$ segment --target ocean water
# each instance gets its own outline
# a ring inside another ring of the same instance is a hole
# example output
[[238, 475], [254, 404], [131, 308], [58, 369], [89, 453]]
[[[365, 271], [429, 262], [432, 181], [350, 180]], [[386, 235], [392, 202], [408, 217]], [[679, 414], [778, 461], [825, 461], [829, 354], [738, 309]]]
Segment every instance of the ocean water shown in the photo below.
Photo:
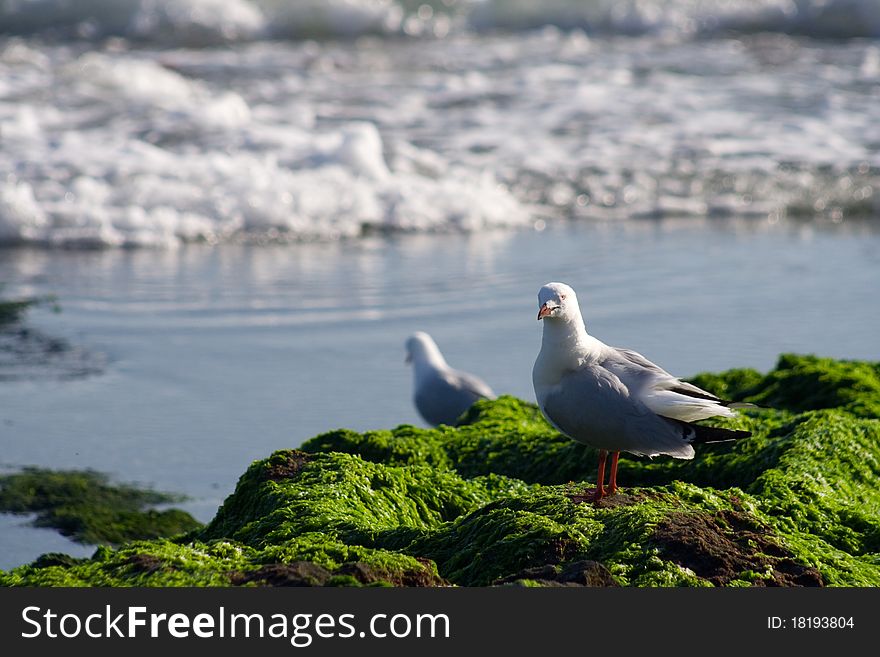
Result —
[[[114, 477], [192, 496], [183, 508], [208, 521], [249, 462], [333, 428], [375, 429], [420, 422], [413, 407], [402, 342], [416, 329], [431, 332], [452, 365], [478, 373], [498, 391], [533, 400], [530, 371], [540, 340], [535, 293], [544, 282], [561, 279], [578, 290], [589, 330], [611, 344], [634, 348], [678, 375], [749, 365], [766, 371], [785, 350], [880, 360], [880, 306], [875, 303], [880, 271], [880, 3], [875, 0], [658, 0], [608, 1], [196, 0], [0, 0], [0, 278], [4, 295], [56, 294], [62, 312], [33, 310], [22, 362], [0, 360], [0, 467], [95, 468]], [[57, 549], [83, 555], [91, 551], [9, 516], [0, 518], [0, 569]]]

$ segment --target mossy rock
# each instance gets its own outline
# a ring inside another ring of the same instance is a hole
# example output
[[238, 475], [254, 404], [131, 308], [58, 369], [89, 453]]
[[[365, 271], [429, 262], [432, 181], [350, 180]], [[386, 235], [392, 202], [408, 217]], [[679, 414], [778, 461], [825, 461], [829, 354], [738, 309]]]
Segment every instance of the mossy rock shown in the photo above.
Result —
[[366, 461], [353, 455], [332, 452], [311, 454], [298, 450], [284, 450], [252, 465], [240, 480], [235, 491], [224, 503], [211, 523], [197, 535], [202, 539], [231, 538], [256, 547], [281, 544], [290, 539], [314, 532], [354, 539], [386, 530], [405, 528], [422, 529], [434, 527], [479, 507], [500, 496], [507, 496], [528, 488], [521, 481], [495, 475], [465, 479], [451, 469], [432, 468], [424, 465], [392, 466]]
[[754, 370], [732, 370], [719, 375], [703, 374], [692, 379], [695, 384], [731, 400], [749, 402], [762, 406], [798, 412], [834, 408], [867, 418], [880, 418], [880, 363], [822, 358], [810, 355], [783, 354], [779, 358], [775, 369], [764, 377]]
[[[57, 312], [61, 309], [55, 297], [50, 295], [41, 297], [30, 297], [15, 299], [0, 299], [0, 330], [8, 328], [21, 322], [29, 309], [46, 304], [51, 304], [53, 309]], [[4, 287], [0, 282], [0, 291]]]
[[361, 434], [345, 429], [326, 433], [306, 441], [300, 449], [309, 452], [343, 452], [357, 455], [366, 460], [395, 465], [428, 465], [440, 469], [451, 469], [468, 478], [497, 473], [531, 483], [560, 483], [584, 478], [595, 469], [596, 452], [559, 434], [542, 417], [536, 406], [510, 396], [503, 396], [496, 400], [477, 402], [455, 428], [444, 426], [429, 430], [404, 425], [389, 431], [372, 431]]
[[61, 534], [81, 543], [104, 543], [119, 544], [131, 540], [169, 536], [189, 531], [201, 526], [190, 514], [178, 509], [157, 510], [147, 507], [181, 501], [183, 497], [125, 484], [112, 484], [105, 474], [89, 470], [66, 470], [58, 471], [29, 467], [17, 472], [0, 476], [0, 512], [20, 514], [36, 513], [33, 525], [57, 529]]
[[35, 301], [28, 299], [22, 300], [0, 300], [0, 328], [20, 321], [28, 309], [34, 305]]
[[879, 586], [880, 580], [880, 389], [877, 364], [785, 355], [770, 374], [741, 369], [695, 377], [698, 385], [756, 406], [718, 424], [750, 429], [752, 437], [734, 442], [699, 446], [694, 460], [621, 458], [618, 480], [625, 488], [596, 505], [590, 500], [597, 453], [558, 434], [546, 423], [534, 405], [511, 397], [477, 403], [456, 428], [419, 429], [408, 425], [361, 434], [342, 429], [308, 440], [300, 450], [283, 450], [252, 464], [209, 525], [175, 538], [129, 543], [116, 549], [102, 548], [89, 560], [66, 560], [54, 554], [0, 575], [0, 585], [134, 585], [511, 586]]

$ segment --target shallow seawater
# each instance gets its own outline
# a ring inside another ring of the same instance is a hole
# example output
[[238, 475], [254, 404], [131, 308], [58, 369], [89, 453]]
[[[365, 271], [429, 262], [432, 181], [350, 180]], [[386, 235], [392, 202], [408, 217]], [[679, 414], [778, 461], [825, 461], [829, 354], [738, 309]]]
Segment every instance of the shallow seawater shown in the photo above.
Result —
[[29, 525], [33, 515], [20, 516], [7, 514], [0, 514], [0, 535], [2, 539], [3, 554], [0, 558], [0, 569], [8, 569], [31, 561], [41, 554], [56, 552], [64, 553], [74, 557], [87, 557], [94, 553], [95, 546], [77, 544], [60, 535], [56, 530], [47, 528], [39, 528]]
[[880, 359], [880, 307], [871, 302], [880, 273], [880, 234], [868, 224], [850, 226], [774, 225], [746, 220], [696, 223], [688, 220], [562, 225], [542, 231], [496, 231], [472, 235], [412, 236], [284, 246], [192, 246], [170, 251], [54, 251], [6, 249], [0, 258], [0, 280], [15, 281], [14, 292], [58, 294], [63, 311], [36, 310], [31, 317], [36, 328], [106, 357], [105, 373], [71, 380], [32, 379], [0, 384], [0, 428], [4, 465], [98, 469], [114, 477], [192, 496], [183, 506], [203, 521], [209, 519], [249, 462], [338, 426], [366, 430], [421, 423], [411, 403], [411, 372], [404, 363], [404, 339], [416, 329], [431, 332], [452, 365], [480, 374], [496, 391], [534, 400], [529, 373], [540, 343], [536, 293], [549, 280], [567, 281], [578, 290], [589, 331], [611, 344], [635, 348], [678, 375], [743, 366], [770, 369], [780, 351], [811, 352], [834, 357]]

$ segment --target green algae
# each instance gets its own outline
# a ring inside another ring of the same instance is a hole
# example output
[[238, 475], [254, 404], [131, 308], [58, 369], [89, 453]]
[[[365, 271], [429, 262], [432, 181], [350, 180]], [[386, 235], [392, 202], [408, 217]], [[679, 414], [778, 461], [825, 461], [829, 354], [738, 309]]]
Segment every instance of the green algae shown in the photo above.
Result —
[[[183, 586], [256, 586], [281, 583], [298, 586], [309, 584], [308, 575], [317, 577], [321, 585], [441, 585], [445, 583], [439, 576], [433, 563], [417, 559], [406, 555], [344, 544], [320, 535], [307, 535], [284, 544], [261, 550], [233, 541], [201, 541], [178, 538], [131, 542], [117, 549], [99, 547], [90, 559], [73, 559], [64, 555], [45, 555], [32, 564], [5, 573], [0, 570], [0, 586], [57, 586], [72, 587], [95, 586], [123, 587], [136, 586], [164, 587]], [[310, 574], [290, 565], [310, 563]]]
[[410, 425], [403, 425], [392, 431], [369, 431], [363, 434], [345, 429], [328, 432], [308, 440], [301, 448], [305, 451], [316, 453], [338, 452], [357, 455], [366, 460], [374, 462], [401, 465], [426, 465], [445, 468], [453, 467], [443, 441], [437, 439], [438, 433], [443, 434], [454, 435], [453, 431], [447, 432], [445, 427], [435, 430], [420, 429]]
[[300, 449], [309, 452], [337, 451], [357, 455], [366, 460], [395, 465], [430, 465], [438, 468], [453, 469], [463, 476], [469, 478], [492, 474], [498, 474], [531, 483], [561, 483], [586, 477], [596, 466], [596, 452], [559, 434], [542, 417], [536, 406], [510, 396], [503, 396], [493, 401], [483, 400], [476, 403], [464, 417], [457, 428], [443, 426], [432, 430], [418, 430], [406, 424], [391, 431], [359, 433], [346, 430], [330, 432], [306, 441]]
[[[46, 296], [42, 297], [29, 297], [17, 299], [0, 299], [0, 329], [5, 328], [17, 323], [21, 322], [28, 310], [36, 306], [46, 304], [52, 304], [53, 310], [58, 311], [59, 309], [55, 296]], [[0, 289], [2, 289], [2, 284], [0, 284]]]
[[258, 547], [280, 543], [312, 531], [359, 541], [376, 532], [407, 527], [419, 529], [432, 527], [457, 517], [486, 503], [498, 496], [508, 495], [525, 488], [524, 483], [495, 475], [467, 480], [451, 470], [417, 466], [386, 466], [343, 453], [310, 454], [297, 450], [278, 451], [268, 459], [254, 463], [240, 480], [235, 491], [224, 503], [213, 520], [198, 536], [203, 539], [227, 537]]
[[728, 399], [797, 412], [812, 410], [837, 408], [861, 417], [880, 418], [880, 363], [822, 358], [810, 355], [784, 354], [779, 358], [775, 369], [765, 376], [756, 376], [755, 370], [734, 370], [718, 375], [700, 375], [694, 378], [694, 383]]
[[854, 555], [862, 555], [880, 552], [880, 496], [877, 491], [880, 480], [880, 421], [857, 419], [839, 411], [819, 411], [804, 414], [788, 436], [789, 447], [780, 457], [776, 467], [765, 470], [747, 490], [763, 500], [763, 511], [774, 516], [776, 526], [792, 534], [808, 533], [822, 539], [832, 546]]
[[0, 575], [2, 585], [176, 585], [473, 586], [495, 585], [752, 586], [880, 586], [880, 369], [877, 364], [784, 354], [769, 374], [743, 369], [694, 377], [696, 383], [720, 395], [756, 406], [714, 424], [751, 430], [752, 438], [698, 447], [694, 460], [620, 458], [621, 492], [595, 505], [589, 500], [597, 453], [553, 431], [533, 404], [509, 397], [476, 403], [456, 428], [419, 429], [408, 425], [361, 434], [347, 430], [329, 432], [305, 442], [301, 450], [283, 450], [252, 464], [209, 525], [172, 539], [129, 543], [115, 550], [102, 548], [89, 560], [74, 560], [53, 555]]
[[19, 472], [0, 476], [0, 512], [20, 514], [37, 513], [33, 522], [35, 526], [53, 528], [75, 541], [83, 543], [121, 543], [132, 540], [168, 536], [192, 530], [201, 525], [191, 515], [178, 509], [156, 510], [144, 507], [180, 501], [182, 497], [122, 484], [111, 484], [105, 474], [92, 471], [56, 471], [30, 467]]
[[20, 321], [25, 313], [35, 302], [29, 299], [21, 300], [4, 300], [0, 301], [0, 327], [6, 326]]
[[760, 384], [765, 376], [753, 368], [736, 368], [720, 373], [701, 373], [689, 379], [691, 383], [717, 396], [722, 399], [734, 401], [743, 401], [744, 393]]

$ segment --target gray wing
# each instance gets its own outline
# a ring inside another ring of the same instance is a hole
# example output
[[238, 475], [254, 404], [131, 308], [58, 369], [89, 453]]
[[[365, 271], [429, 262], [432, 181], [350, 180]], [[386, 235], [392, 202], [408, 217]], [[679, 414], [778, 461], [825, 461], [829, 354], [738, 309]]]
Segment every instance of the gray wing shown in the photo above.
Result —
[[414, 401], [419, 412], [426, 421], [435, 426], [441, 424], [454, 425], [461, 415], [480, 399], [487, 398], [494, 398], [494, 393], [483, 381], [476, 377], [462, 372], [451, 370], [429, 378], [422, 383], [416, 392]]
[[496, 396], [492, 389], [480, 378], [468, 373], [457, 370], [453, 370], [447, 373], [448, 379], [451, 385], [474, 395], [478, 398], [495, 399]]
[[548, 418], [561, 432], [578, 441], [600, 449], [631, 452], [635, 454], [651, 456], [666, 454], [680, 458], [693, 458], [694, 450], [684, 436], [683, 427], [656, 415], [643, 403], [631, 394], [627, 386], [612, 372], [599, 365], [585, 365], [565, 375], [560, 382], [546, 393], [541, 401], [541, 407]]
[[688, 396], [713, 401], [720, 401], [718, 397], [689, 383], [685, 382], [674, 376], [637, 352], [632, 350], [612, 347], [605, 359], [600, 364], [618, 376], [625, 385], [636, 395], [649, 388], [660, 390], [668, 390]]

